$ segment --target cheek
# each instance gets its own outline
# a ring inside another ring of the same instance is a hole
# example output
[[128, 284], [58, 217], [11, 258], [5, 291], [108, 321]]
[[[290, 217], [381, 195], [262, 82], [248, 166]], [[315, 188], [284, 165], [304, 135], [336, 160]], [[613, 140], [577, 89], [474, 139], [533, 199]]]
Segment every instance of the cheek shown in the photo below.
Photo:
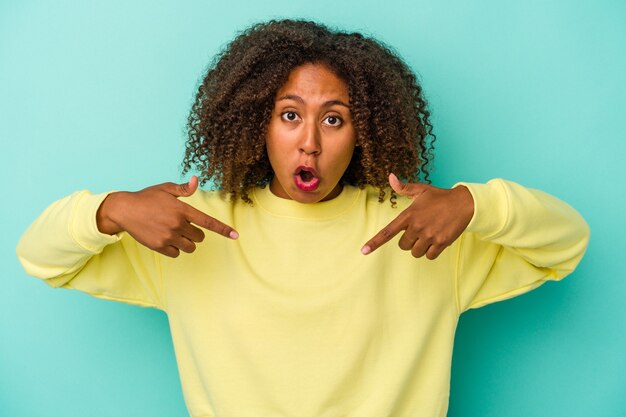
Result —
[[270, 129], [267, 134], [265, 142], [268, 155], [270, 159], [275, 159], [276, 154], [278, 149], [279, 149], [278, 143], [276, 139], [276, 134]]
[[355, 148], [355, 138], [353, 133], [349, 132], [343, 139], [340, 143], [340, 147], [339, 151], [338, 151], [344, 161], [346, 165], [350, 162], [353, 156]]
[[285, 166], [287, 158], [285, 152], [284, 147], [282, 147], [280, 141], [276, 140], [276, 136], [272, 137], [268, 131], [268, 136], [266, 139], [266, 149], [271, 169], [274, 174], [280, 175], [284, 171], [283, 167]]
[[274, 123], [270, 122], [268, 129], [266, 138], [265, 142], [267, 151], [270, 158], [280, 155], [284, 155], [287, 151], [288, 144], [289, 140], [288, 134], [281, 128], [279, 123]]

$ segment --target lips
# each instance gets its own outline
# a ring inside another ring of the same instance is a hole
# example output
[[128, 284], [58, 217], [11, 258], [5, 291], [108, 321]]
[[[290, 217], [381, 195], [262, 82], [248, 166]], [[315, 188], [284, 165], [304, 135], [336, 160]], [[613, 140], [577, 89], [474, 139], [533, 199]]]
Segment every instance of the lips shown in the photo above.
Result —
[[299, 166], [296, 170], [294, 174], [294, 178], [295, 184], [300, 190], [309, 192], [314, 191], [319, 187], [320, 180], [316, 171], [314, 168], [305, 166]]

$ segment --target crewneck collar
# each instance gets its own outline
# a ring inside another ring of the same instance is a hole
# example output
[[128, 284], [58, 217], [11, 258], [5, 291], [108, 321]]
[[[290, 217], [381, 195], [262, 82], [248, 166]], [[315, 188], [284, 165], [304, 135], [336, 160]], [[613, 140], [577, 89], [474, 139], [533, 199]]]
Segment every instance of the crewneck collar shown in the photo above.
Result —
[[325, 220], [338, 217], [346, 213], [356, 202], [362, 190], [356, 187], [344, 185], [340, 194], [336, 197], [330, 200], [316, 203], [301, 203], [294, 200], [286, 199], [277, 196], [272, 193], [268, 184], [265, 188], [255, 188], [253, 191], [253, 202], [262, 209], [276, 216], [300, 219], [317, 220]]

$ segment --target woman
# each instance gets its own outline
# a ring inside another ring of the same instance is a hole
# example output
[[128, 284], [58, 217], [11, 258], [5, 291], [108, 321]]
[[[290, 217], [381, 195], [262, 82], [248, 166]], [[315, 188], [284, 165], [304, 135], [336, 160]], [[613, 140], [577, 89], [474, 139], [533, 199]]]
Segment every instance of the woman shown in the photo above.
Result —
[[[51, 205], [28, 229], [17, 247], [24, 269], [53, 286], [78, 289], [98, 297], [162, 309], [168, 314], [187, 406], [192, 416], [442, 416], [446, 415], [454, 332], [461, 312], [520, 294], [551, 280], [561, 279], [577, 266], [588, 241], [588, 226], [573, 209], [550, 195], [499, 179], [483, 184], [462, 183], [449, 190], [428, 186], [429, 163], [432, 159], [432, 129], [422, 91], [410, 69], [386, 47], [359, 34], [337, 32], [311, 22], [283, 20], [255, 25], [237, 37], [217, 58], [204, 77], [189, 118], [189, 134], [183, 172], [197, 168], [200, 174], [185, 184], [159, 184], [140, 191], [97, 194], [79, 191]], [[215, 191], [198, 190], [198, 184], [212, 181]]]

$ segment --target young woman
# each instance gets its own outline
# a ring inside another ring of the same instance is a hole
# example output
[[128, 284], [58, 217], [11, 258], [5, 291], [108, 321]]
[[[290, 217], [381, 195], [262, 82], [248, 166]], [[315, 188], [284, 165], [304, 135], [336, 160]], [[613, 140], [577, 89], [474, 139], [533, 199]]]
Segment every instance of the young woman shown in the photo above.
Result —
[[[119, 192], [96, 195], [81, 190], [51, 205], [27, 230], [18, 246], [18, 255], [27, 272], [55, 287], [74, 288], [102, 298], [162, 309], [168, 316], [187, 405], [191, 416], [356, 416], [444, 416], [447, 410], [453, 338], [461, 312], [523, 293], [549, 280], [559, 280], [575, 268], [587, 247], [588, 225], [566, 204], [542, 192], [500, 179], [484, 184], [461, 183], [449, 190], [427, 185], [433, 138], [426, 103], [414, 76], [403, 61], [378, 42], [358, 34], [332, 31], [316, 23], [284, 20], [258, 24], [238, 36], [216, 60], [201, 83], [189, 120], [189, 137], [182, 171], [199, 170], [186, 184], [164, 183], [135, 192]], [[214, 191], [199, 190], [197, 185], [211, 181]]]

